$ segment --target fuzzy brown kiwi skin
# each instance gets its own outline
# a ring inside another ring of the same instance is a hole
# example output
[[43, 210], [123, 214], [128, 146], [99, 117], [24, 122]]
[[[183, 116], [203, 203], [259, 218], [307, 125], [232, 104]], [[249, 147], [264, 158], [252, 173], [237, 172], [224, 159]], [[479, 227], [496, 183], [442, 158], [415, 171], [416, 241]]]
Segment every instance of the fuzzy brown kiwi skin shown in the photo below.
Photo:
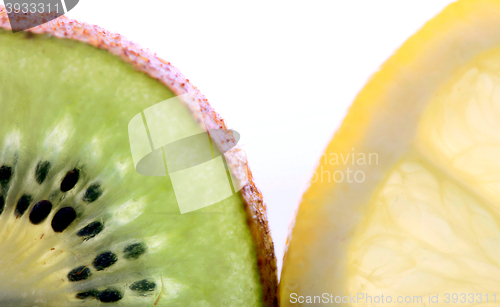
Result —
[[[118, 56], [124, 61], [130, 64], [137, 70], [145, 73], [161, 82], [177, 95], [190, 94], [183, 102], [190, 109], [196, 121], [203, 122], [208, 130], [215, 129], [226, 129], [227, 127], [224, 121], [220, 116], [211, 106], [205, 96], [182, 75], [179, 70], [166, 61], [156, 56], [156, 54], [128, 40], [119, 34], [113, 33], [99, 27], [62, 16], [51, 21], [34, 28], [25, 31], [29, 36], [33, 33], [50, 35], [56, 37], [84, 42]], [[246, 184], [240, 191], [245, 203], [245, 208], [248, 224], [256, 247], [257, 261], [260, 273], [263, 292], [264, 307], [278, 306], [277, 291], [278, 286], [276, 257], [267, 219], [266, 207], [261, 193], [254, 183], [252, 174], [245, 153], [240, 149], [234, 148], [226, 154], [228, 163], [235, 177], [241, 180], [246, 180]], [[231, 148], [237, 143], [229, 129], [212, 137], [220, 149]], [[0, 5], [0, 29], [11, 30], [9, 20], [4, 6]], [[27, 18], [26, 14], [19, 14], [20, 22]], [[201, 107], [201, 117], [196, 111], [196, 106]], [[39, 14], [36, 18], [43, 20], [45, 16]]]

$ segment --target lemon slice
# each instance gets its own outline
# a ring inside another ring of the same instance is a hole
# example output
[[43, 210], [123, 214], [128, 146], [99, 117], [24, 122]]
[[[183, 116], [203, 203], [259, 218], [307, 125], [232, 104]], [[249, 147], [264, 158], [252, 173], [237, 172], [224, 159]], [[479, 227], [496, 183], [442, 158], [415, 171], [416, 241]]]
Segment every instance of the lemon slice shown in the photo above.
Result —
[[347, 117], [322, 156], [309, 188], [304, 195], [291, 229], [281, 277], [280, 298], [282, 306], [321, 305], [326, 303], [347, 306], [485, 306], [500, 305], [500, 0], [465, 0], [453, 3], [406, 42], [381, 68], [358, 95]]

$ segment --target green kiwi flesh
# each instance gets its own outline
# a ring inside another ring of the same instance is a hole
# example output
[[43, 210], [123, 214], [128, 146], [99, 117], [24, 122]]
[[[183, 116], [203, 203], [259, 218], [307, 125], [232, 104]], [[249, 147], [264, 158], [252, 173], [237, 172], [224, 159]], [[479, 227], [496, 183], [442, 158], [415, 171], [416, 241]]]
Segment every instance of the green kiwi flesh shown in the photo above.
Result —
[[107, 52], [83, 43], [41, 35], [18, 33], [0, 30], [0, 185], [0, 306], [96, 306], [103, 303], [119, 306], [257, 306], [263, 305], [262, 290], [254, 243], [246, 220], [243, 199], [238, 193], [209, 207], [181, 215], [169, 177], [145, 177], [135, 171], [129, 144], [128, 122], [145, 108], [175, 96], [167, 87]]

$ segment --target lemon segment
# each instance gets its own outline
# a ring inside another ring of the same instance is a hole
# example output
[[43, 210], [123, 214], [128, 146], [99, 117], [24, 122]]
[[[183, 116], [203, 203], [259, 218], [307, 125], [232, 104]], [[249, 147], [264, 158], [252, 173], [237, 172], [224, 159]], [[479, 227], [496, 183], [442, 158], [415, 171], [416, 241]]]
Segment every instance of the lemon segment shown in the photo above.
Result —
[[[429, 296], [440, 295], [444, 301], [446, 293], [473, 293], [476, 301], [476, 293], [488, 293], [493, 294], [500, 289], [500, 260], [497, 256], [500, 251], [500, 227], [497, 213], [489, 208], [488, 204], [467, 192], [467, 188], [449, 178], [440, 171], [418, 159], [407, 159], [396, 166], [373, 199], [366, 220], [362, 222], [354, 238], [348, 254], [349, 286], [349, 293], [366, 293], [372, 296], [397, 298], [418, 297], [419, 299], [408, 306], [418, 306], [418, 302], [429, 302]], [[352, 306], [382, 306], [388, 303], [370, 304], [370, 301], [361, 300]]]
[[471, 187], [495, 200], [500, 199], [500, 158], [500, 124], [500, 49], [495, 49], [480, 55], [460, 70], [443, 89], [432, 100], [422, 119], [418, 134], [418, 149], [434, 162], [468, 183]]

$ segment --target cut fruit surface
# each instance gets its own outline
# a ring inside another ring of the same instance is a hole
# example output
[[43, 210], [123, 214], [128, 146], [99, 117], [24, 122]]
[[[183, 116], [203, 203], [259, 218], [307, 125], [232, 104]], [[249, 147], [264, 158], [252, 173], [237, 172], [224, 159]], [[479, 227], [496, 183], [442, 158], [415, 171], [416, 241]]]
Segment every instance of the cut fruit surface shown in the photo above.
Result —
[[498, 256], [500, 245], [500, 120], [500, 0], [465, 0], [453, 3], [406, 42], [381, 68], [358, 95], [345, 120], [326, 150], [299, 207], [289, 235], [280, 286], [280, 301], [283, 306], [312, 305], [326, 303], [350, 306], [444, 306], [452, 304], [462, 306], [492, 306], [500, 304], [500, 261]]
[[[148, 107], [177, 95], [191, 93], [189, 100], [183, 101], [189, 109], [194, 105], [201, 109], [201, 114], [193, 114], [192, 122], [203, 120], [208, 129], [225, 129], [225, 124], [200, 93], [174, 67], [116, 34], [63, 17], [33, 29], [31, 33], [11, 33], [4, 8], [0, 7], [0, 123], [0, 306], [92, 306], [104, 303], [120, 306], [272, 306], [276, 304], [276, 264], [261, 195], [254, 184], [243, 153], [237, 147], [226, 156], [235, 178], [247, 177], [248, 182], [240, 192], [209, 207], [185, 214], [180, 213], [172, 183], [168, 176], [158, 177], [140, 175], [134, 168], [128, 134], [128, 121]], [[213, 140], [219, 148], [234, 141], [231, 135], [222, 134]]]

